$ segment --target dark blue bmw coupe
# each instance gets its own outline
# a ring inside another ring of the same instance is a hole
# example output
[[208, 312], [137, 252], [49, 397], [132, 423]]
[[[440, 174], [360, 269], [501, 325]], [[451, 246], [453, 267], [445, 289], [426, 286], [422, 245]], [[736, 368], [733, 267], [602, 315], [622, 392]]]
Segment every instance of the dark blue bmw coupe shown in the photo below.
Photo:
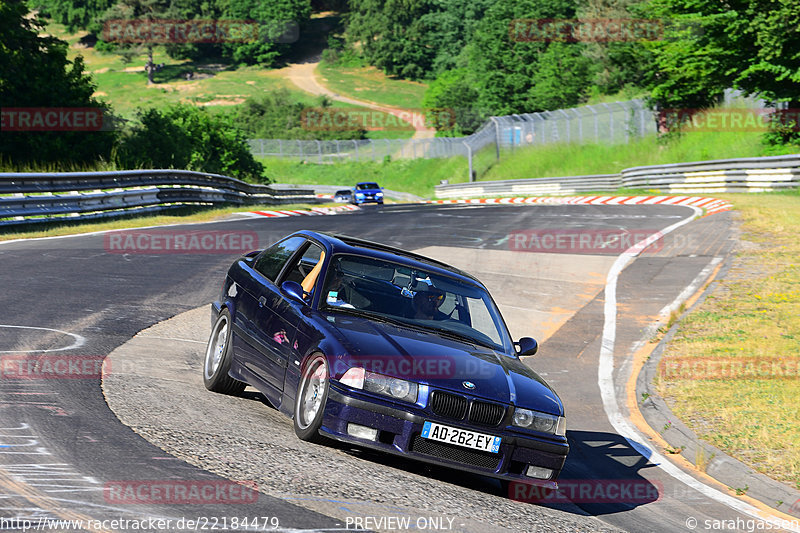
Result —
[[563, 403], [546, 382], [518, 358], [536, 353], [537, 341], [526, 337], [514, 343], [498, 310], [484, 285], [470, 275], [435, 260], [387, 246], [350, 237], [301, 230], [262, 251], [253, 252], [237, 260], [228, 271], [219, 300], [212, 304], [212, 328], [204, 363], [204, 383], [209, 390], [237, 395], [249, 384], [264, 394], [270, 403], [292, 418], [298, 438], [319, 442], [326, 437], [424, 461], [503, 479], [554, 488], [568, 451]]

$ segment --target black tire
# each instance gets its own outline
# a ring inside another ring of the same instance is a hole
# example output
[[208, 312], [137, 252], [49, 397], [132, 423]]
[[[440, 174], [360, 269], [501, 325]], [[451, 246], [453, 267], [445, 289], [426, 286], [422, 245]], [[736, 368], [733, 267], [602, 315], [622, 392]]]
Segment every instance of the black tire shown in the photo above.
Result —
[[323, 418], [329, 390], [329, 379], [327, 362], [323, 354], [312, 354], [304, 367], [298, 387], [295, 402], [293, 419], [295, 432], [301, 440], [309, 442], [320, 443], [326, 440], [319, 432]]
[[230, 314], [227, 309], [222, 309], [214, 325], [208, 342], [203, 365], [203, 378], [205, 387], [209, 390], [214, 392], [231, 395], [238, 395], [245, 389], [246, 383], [236, 380], [228, 375], [231, 366], [232, 352], [231, 338], [232, 334], [232, 323]]

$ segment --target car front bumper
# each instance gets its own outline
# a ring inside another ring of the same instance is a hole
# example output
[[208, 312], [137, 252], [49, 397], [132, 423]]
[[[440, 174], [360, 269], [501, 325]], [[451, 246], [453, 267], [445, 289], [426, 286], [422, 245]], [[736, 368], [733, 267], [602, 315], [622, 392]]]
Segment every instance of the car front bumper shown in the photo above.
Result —
[[377, 203], [382, 204], [385, 198], [381, 197], [366, 197], [358, 198], [354, 197], [353, 201], [357, 204], [370, 203]]
[[[399, 409], [389, 401], [384, 402], [341, 386], [336, 381], [331, 381], [321, 432], [330, 438], [426, 462], [505, 480], [521, 482], [557, 490], [557, 478], [564, 464], [569, 449], [568, 442], [523, 436], [502, 426], [490, 428], [468, 425], [436, 416], [415, 405], [405, 409]], [[425, 420], [502, 437], [500, 451], [494, 454], [425, 439], [420, 436]], [[348, 434], [347, 427], [350, 422], [378, 430], [377, 440], [371, 440], [354, 437]], [[554, 473], [546, 480], [525, 476], [528, 465], [547, 468]]]

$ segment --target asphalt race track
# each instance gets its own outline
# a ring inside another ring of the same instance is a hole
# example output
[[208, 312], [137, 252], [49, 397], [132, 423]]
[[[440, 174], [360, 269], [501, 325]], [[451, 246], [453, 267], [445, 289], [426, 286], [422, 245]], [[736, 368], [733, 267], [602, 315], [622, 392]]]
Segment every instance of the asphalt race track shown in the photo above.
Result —
[[[156, 231], [240, 232], [256, 236], [260, 248], [299, 228], [345, 233], [426, 253], [467, 269], [488, 284], [516, 338], [526, 332], [543, 340], [539, 354], [526, 361], [554, 387], [565, 403], [571, 451], [561, 481], [575, 486], [632, 487], [640, 494], [606, 499], [586, 495], [574, 503], [534, 503], [510, 500], [495, 481], [339, 446], [310, 446], [295, 439], [290, 423], [248, 389], [241, 399], [207, 393], [199, 380], [199, 362], [210, 325], [208, 303], [216, 298], [225, 270], [238, 253], [123, 253], [109, 249], [109, 234], [0, 243], [3, 315], [0, 319], [0, 361], [85, 359], [98, 361], [115, 351], [104, 385], [99, 374], [77, 379], [26, 379], [0, 368], [0, 517], [48, 524], [47, 520], [172, 519], [169, 529], [152, 522], [143, 530], [195, 530], [215, 522], [222, 531], [222, 518], [261, 517], [257, 530], [325, 531], [352, 530], [357, 526], [380, 531], [434, 530], [459, 531], [689, 531], [706, 520], [753, 519], [686, 485], [636, 451], [608, 420], [608, 396], [617, 397], [622, 416], [626, 414], [623, 398], [629, 355], [646, 334], [646, 327], [701, 273], [728, 256], [734, 244], [730, 213], [720, 213], [680, 226], [621, 272], [616, 287], [616, 337], [611, 354], [613, 391], [601, 392], [598, 379], [603, 340], [606, 277], [621, 249], [519, 251], [520, 233], [570, 230], [600, 234], [612, 230], [656, 232], [693, 215], [691, 209], [678, 206], [378, 206], [340, 215], [273, 219], [245, 218], [211, 224], [152, 229]], [[225, 484], [225, 479], [255, 481], [261, 493], [254, 500], [230, 502], [221, 497], [205, 503], [157, 501], [133, 504], [113, 496], [109, 489], [132, 481]], [[124, 350], [141, 330], [149, 366], [125, 360]], [[132, 525], [106, 522], [94, 530], [127, 530]], [[113, 385], [116, 393], [108, 398], [125, 423], [108, 407], [103, 389]], [[180, 529], [179, 519], [199, 521], [193, 527]], [[0, 523], [0, 529], [16, 530], [11, 522]], [[411, 527], [402, 526], [402, 517], [411, 517]]]

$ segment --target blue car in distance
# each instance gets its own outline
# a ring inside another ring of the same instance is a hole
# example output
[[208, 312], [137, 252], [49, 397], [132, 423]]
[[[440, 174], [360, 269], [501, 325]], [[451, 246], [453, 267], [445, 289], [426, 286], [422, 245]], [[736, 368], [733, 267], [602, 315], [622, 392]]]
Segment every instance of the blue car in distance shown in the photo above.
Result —
[[388, 246], [351, 237], [300, 230], [262, 251], [255, 251], [236, 260], [228, 270], [219, 298], [211, 307], [212, 328], [202, 369], [205, 388], [223, 394], [240, 394], [248, 384], [261, 392], [272, 405], [293, 419], [295, 434], [302, 440], [320, 442], [328, 438], [408, 458], [501, 479], [555, 489], [569, 449], [563, 404], [554, 390], [519, 357], [536, 354], [538, 343], [528, 336], [513, 342], [501, 315], [485, 286], [473, 276], [436, 260]]
[[352, 202], [356, 205], [360, 205], [365, 203], [374, 202], [382, 206], [384, 202], [384, 194], [382, 189], [376, 182], [360, 182], [354, 187]]

